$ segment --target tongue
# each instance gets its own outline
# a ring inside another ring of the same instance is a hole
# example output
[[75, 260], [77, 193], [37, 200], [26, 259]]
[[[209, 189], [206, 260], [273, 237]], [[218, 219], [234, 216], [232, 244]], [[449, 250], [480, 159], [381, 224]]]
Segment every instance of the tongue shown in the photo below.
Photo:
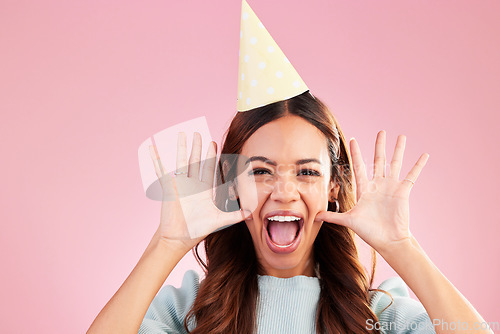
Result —
[[285, 222], [269, 221], [268, 228], [270, 236], [272, 240], [275, 244], [283, 246], [288, 245], [294, 240], [300, 225], [296, 222]]

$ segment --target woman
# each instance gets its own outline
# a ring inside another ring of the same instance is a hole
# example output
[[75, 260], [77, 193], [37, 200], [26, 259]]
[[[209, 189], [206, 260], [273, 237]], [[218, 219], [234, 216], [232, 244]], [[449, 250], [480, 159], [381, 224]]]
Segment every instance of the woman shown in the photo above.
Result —
[[[406, 137], [399, 135], [388, 174], [385, 170], [385, 132], [379, 132], [376, 142], [373, 180], [368, 180], [362, 157], [355, 139], [350, 140], [350, 156], [340, 127], [324, 104], [307, 92], [295, 97], [236, 115], [227, 131], [218, 170], [220, 182], [232, 183], [228, 193], [217, 187], [215, 202], [202, 191], [196, 202], [183, 202], [176, 191], [186, 185], [194, 189], [205, 189], [213, 184], [216, 151], [215, 142], [211, 143], [204, 168], [200, 174], [201, 137], [195, 134], [188, 168], [184, 135], [180, 134], [177, 162], [178, 170], [175, 176], [165, 175], [158, 156], [152, 155], [164, 193], [160, 225], [140, 261], [122, 286], [100, 313], [90, 328], [89, 333], [180, 333], [361, 333], [452, 333], [450, 323], [467, 323], [469, 330], [463, 333], [493, 333], [489, 330], [472, 327], [484, 320], [434, 265], [409, 231], [408, 200], [410, 191], [429, 155], [423, 154], [403, 181], [399, 177]], [[369, 282], [357, 255], [354, 232], [386, 259], [404, 281], [395, 278], [386, 281], [377, 289], [371, 289], [375, 267], [374, 262]], [[165, 287], [155, 296], [178, 261], [195, 246], [195, 254], [205, 268], [206, 278], [200, 282], [194, 271], [187, 271], [181, 288]], [[207, 235], [188, 240], [169, 239], [171, 229], [197, 225], [201, 221], [216, 222], [216, 226], [230, 226]], [[225, 212], [218, 208], [232, 204], [224, 199], [229, 196], [241, 210]], [[421, 304], [404, 294], [405, 283], [415, 292]], [[198, 246], [205, 240], [206, 265], [198, 255]]]

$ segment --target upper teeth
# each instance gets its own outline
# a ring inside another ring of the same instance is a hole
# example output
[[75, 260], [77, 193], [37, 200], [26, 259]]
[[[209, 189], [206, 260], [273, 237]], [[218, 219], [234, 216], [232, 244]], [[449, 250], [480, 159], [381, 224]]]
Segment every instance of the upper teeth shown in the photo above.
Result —
[[268, 217], [269, 220], [276, 221], [294, 221], [302, 219], [300, 217], [292, 216], [271, 216], [273, 217]]

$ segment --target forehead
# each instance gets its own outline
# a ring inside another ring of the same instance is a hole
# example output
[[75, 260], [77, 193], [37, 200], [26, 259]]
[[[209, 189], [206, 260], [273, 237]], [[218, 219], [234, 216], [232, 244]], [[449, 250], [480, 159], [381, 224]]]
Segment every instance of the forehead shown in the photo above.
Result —
[[258, 129], [244, 144], [241, 154], [249, 157], [257, 155], [266, 157], [281, 163], [290, 162], [305, 158], [315, 158], [325, 163], [329, 160], [327, 142], [325, 135], [318, 129], [307, 121], [300, 117], [292, 115], [288, 115], [271, 122]]

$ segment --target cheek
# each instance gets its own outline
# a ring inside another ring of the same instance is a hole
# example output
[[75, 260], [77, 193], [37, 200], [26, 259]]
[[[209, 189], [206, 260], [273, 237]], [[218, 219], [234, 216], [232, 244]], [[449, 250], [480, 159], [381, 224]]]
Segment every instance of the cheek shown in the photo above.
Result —
[[260, 242], [262, 233], [263, 225], [260, 220], [258, 216], [256, 216], [258, 211], [256, 211], [253, 215], [253, 219], [249, 219], [245, 220], [245, 224], [251, 235], [252, 240], [254, 244], [254, 245], [259, 243]]
[[311, 212], [318, 212], [326, 209], [328, 205], [328, 190], [327, 185], [323, 182], [318, 182], [316, 183], [312, 183], [299, 185], [299, 190], [304, 201], [305, 201]]
[[238, 178], [238, 188], [237, 186], [238, 195], [242, 208], [254, 212], [260, 208], [267, 198], [272, 191], [272, 186], [270, 186], [268, 182], [255, 181], [255, 179], [243, 177]]
[[252, 237], [252, 240], [254, 237], [255, 232], [256, 234], [255, 227], [255, 220], [246, 220], [245, 223]]
[[242, 209], [249, 210], [254, 213], [258, 205], [258, 193], [256, 188], [252, 184], [241, 182], [238, 183], [237, 191], [240, 202]]
[[317, 237], [322, 226], [323, 222], [318, 222], [313, 225], [311, 229], [311, 236], [310, 241], [312, 245], [315, 241]]

